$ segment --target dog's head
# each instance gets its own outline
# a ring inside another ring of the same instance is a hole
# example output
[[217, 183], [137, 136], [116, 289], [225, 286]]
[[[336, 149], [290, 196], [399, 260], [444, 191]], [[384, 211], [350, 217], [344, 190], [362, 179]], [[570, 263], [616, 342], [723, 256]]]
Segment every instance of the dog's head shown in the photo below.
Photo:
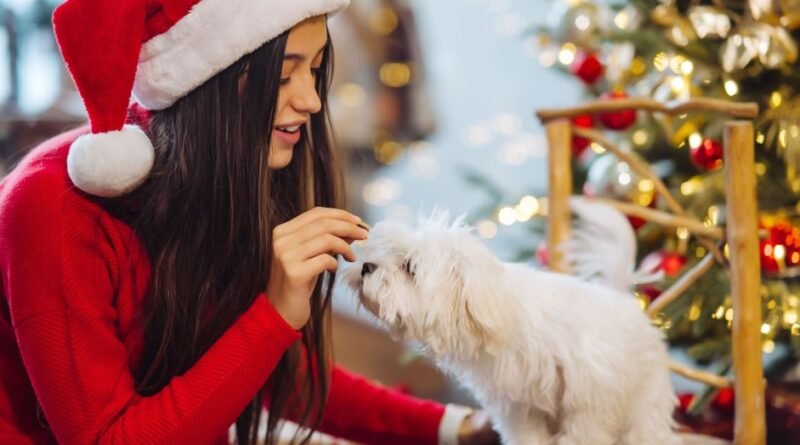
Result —
[[415, 229], [388, 221], [379, 223], [371, 230], [368, 240], [360, 244], [356, 252], [358, 260], [343, 272], [344, 280], [357, 294], [362, 305], [389, 327], [392, 332], [404, 338], [417, 340], [428, 346], [435, 355], [469, 356], [481, 351], [491, 351], [503, 345], [510, 325], [507, 300], [509, 296], [503, 276], [503, 265], [464, 223], [463, 216], [450, 223], [447, 212], [436, 211], [428, 220], [421, 220]]

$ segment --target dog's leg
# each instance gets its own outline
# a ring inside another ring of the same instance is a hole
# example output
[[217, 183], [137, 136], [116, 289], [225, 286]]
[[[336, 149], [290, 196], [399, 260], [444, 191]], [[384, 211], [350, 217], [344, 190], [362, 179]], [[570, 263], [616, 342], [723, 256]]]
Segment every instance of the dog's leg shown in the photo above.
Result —
[[670, 380], [669, 374], [665, 370], [667, 365], [664, 365], [661, 372], [655, 372], [648, 376], [643, 390], [636, 392], [635, 397], [628, 405], [629, 411], [627, 415], [628, 419], [626, 423], [627, 429], [623, 435], [623, 439], [620, 445], [636, 445], [650, 443], [662, 445], [679, 445], [683, 442], [673, 430], [674, 423], [672, 419], [672, 414], [677, 402]]
[[588, 410], [581, 410], [567, 413], [561, 424], [561, 431], [556, 440], [555, 445], [616, 445], [618, 439], [619, 425], [610, 418], [599, 413]]
[[544, 413], [532, 412], [525, 414], [526, 409], [520, 409], [512, 412], [505, 418], [497, 422], [496, 426], [501, 434], [504, 445], [554, 445], [554, 440], [553, 433], [549, 430]]

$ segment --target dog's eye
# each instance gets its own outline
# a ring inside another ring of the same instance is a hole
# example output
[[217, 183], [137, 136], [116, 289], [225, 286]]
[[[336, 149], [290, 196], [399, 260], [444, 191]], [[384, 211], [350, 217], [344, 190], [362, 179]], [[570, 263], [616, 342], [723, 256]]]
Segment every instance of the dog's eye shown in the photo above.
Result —
[[414, 277], [414, 271], [412, 268], [411, 262], [410, 260], [406, 260], [403, 264], [403, 268], [408, 275], [412, 277]]

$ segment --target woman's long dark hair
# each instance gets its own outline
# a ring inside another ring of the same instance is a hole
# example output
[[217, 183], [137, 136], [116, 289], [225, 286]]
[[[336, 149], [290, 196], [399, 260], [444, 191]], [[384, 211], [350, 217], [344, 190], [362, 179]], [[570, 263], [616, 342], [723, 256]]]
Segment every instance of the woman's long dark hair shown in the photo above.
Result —
[[[266, 289], [270, 277], [272, 229], [313, 206], [342, 207], [341, 176], [332, 148], [326, 102], [331, 75], [333, 50], [329, 40], [315, 86], [324, 108], [310, 119], [310, 132], [305, 128], [290, 165], [277, 171], [268, 168], [270, 138], [275, 118], [282, 63], [288, 37], [288, 31], [238, 61], [164, 111], [154, 112], [147, 131], [156, 149], [155, 165], [144, 184], [126, 196], [101, 202], [106, 209], [131, 225], [147, 251], [152, 269], [145, 312], [143, 350], [134, 372], [138, 393], [145, 395], [157, 394], [174, 377], [185, 373]], [[329, 329], [329, 306], [334, 274], [325, 273], [311, 296], [312, 316], [302, 331], [302, 343], [294, 345], [280, 360], [269, 381], [236, 420], [236, 430], [239, 444], [255, 444], [264, 396], [270, 398], [267, 443], [275, 442], [279, 418], [290, 410], [309, 431], [301, 440], [305, 443], [319, 423], [329, 387], [330, 340]], [[311, 364], [299, 388], [293, 386], [301, 363]]]

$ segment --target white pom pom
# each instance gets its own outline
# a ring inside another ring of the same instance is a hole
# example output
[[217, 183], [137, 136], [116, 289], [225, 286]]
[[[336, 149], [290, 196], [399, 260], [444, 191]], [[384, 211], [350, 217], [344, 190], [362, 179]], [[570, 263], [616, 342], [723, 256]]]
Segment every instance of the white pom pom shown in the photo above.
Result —
[[113, 197], [122, 195], [136, 188], [144, 181], [151, 169], [154, 161], [154, 148], [148, 137], [138, 126], [126, 125], [122, 130], [96, 134], [86, 134], [75, 140], [71, 146], [67, 159], [68, 174], [77, 187], [87, 193], [102, 197]]

